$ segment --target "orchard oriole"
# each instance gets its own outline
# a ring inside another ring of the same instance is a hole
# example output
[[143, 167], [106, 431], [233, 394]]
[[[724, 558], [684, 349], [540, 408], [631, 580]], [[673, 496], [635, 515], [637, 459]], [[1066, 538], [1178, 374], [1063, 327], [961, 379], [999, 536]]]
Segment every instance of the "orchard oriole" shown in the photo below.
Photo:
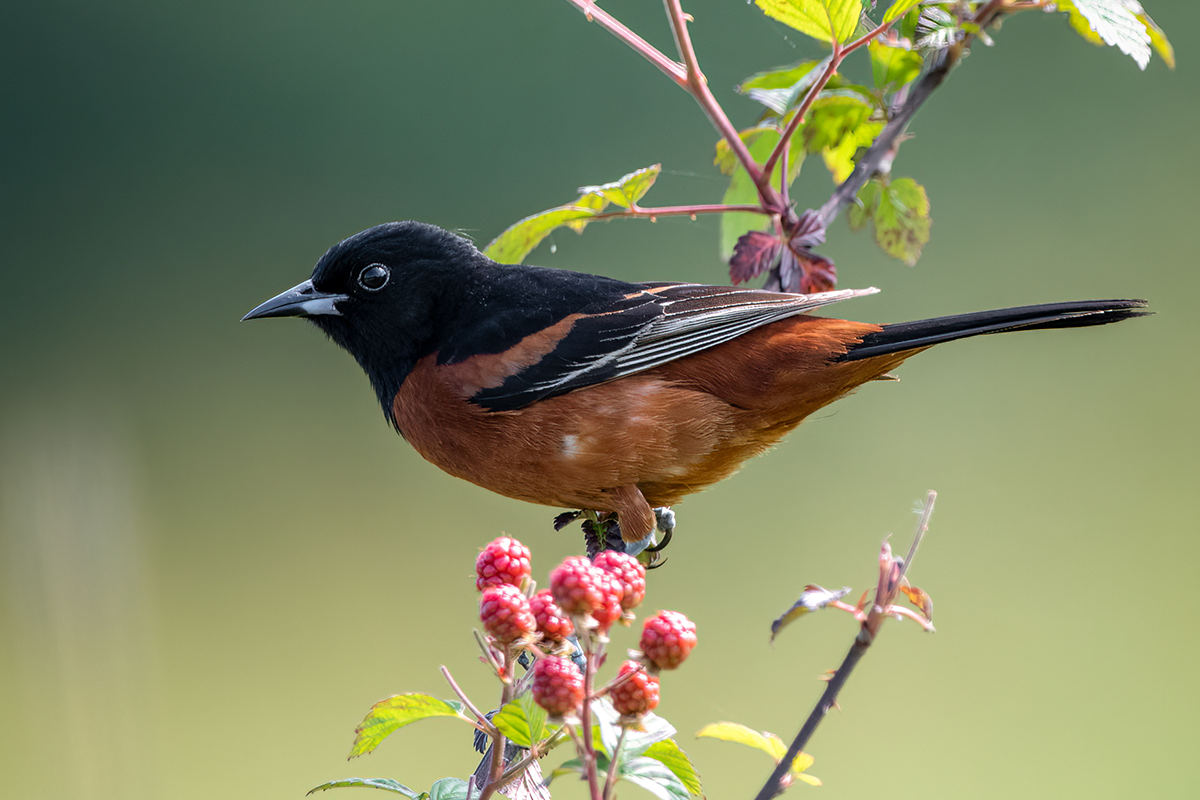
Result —
[[1106, 324], [1145, 314], [1141, 300], [1086, 301], [1028, 306], [883, 325], [812, 316], [807, 311], [878, 290], [843, 290], [807, 295], [683, 283], [634, 283], [567, 271], [493, 262], [460, 236], [431, 225], [410, 221], [378, 225], [344, 240], [324, 253], [308, 280], [251, 310], [244, 318], [304, 316], [355, 357], [368, 376], [389, 422], [422, 456], [449, 473], [506, 496], [539, 504], [615, 514], [625, 542], [647, 541], [656, 526], [655, 507], [666, 507], [731, 475], [747, 459], [769, 448], [810, 414], [865, 383], [883, 377], [911, 355], [939, 343], [986, 333]]

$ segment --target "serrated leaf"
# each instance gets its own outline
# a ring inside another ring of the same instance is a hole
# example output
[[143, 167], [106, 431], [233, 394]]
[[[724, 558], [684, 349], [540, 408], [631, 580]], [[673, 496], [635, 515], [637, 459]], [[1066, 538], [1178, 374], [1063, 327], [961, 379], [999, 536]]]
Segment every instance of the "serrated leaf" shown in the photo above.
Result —
[[695, 734], [699, 738], [711, 738], [746, 745], [764, 751], [776, 764], [786, 755], [787, 747], [778, 736], [765, 732], [761, 733], [739, 723], [725, 722], [720, 722], [707, 725]]
[[873, 40], [868, 45], [871, 60], [874, 85], [878, 88], [894, 90], [907, 84], [918, 76], [923, 66], [923, 59], [919, 52], [898, 47], [889, 46]]
[[492, 719], [493, 724], [515, 745], [528, 748], [532, 743], [540, 741], [547, 735], [546, 721], [548, 713], [533, 701], [532, 693], [527, 691], [519, 697], [512, 700], [497, 712]]
[[[576, 758], [565, 761], [545, 776], [544, 783], [548, 786], [554, 779], [573, 773], [578, 773], [582, 774], [585, 772], [582, 761]], [[598, 769], [601, 764], [607, 766], [607, 759], [605, 756], [598, 754], [597, 759]]]
[[490, 242], [483, 252], [488, 257], [502, 264], [519, 264], [551, 231], [560, 226], [576, 220], [585, 220], [596, 215], [597, 209], [577, 206], [560, 206], [524, 218], [515, 223]]
[[852, 172], [856, 162], [855, 157], [861, 149], [869, 148], [884, 127], [882, 120], [874, 122], [864, 122], [848, 134], [836, 145], [822, 149], [823, 160], [832, 177], [835, 184], [840, 184], [846, 180]]
[[[611, 201], [602, 193], [583, 193], [578, 199], [567, 205], [576, 208], [590, 209], [596, 213], [602, 212]], [[582, 233], [588, 222], [587, 217], [566, 222], [565, 226], [578, 234]]]
[[[626, 757], [638, 756], [646, 749], [656, 742], [669, 738], [675, 734], [676, 730], [666, 719], [651, 712], [643, 715], [639, 721], [639, 727], [627, 729], [623, 750]], [[596, 722], [594, 726], [595, 740], [600, 742], [604, 754], [610, 754], [620, 734], [619, 720], [620, 716], [613, 707], [610, 698], [606, 697], [593, 703], [592, 710]]]
[[1096, 44], [1103, 43], [1117, 48], [1134, 59], [1140, 69], [1145, 69], [1151, 56], [1151, 36], [1147, 24], [1137, 17], [1144, 12], [1137, 0], [1062, 0], [1056, 4], [1059, 10], [1067, 13], [1071, 25], [1083, 38]]
[[820, 61], [804, 61], [796, 64], [767, 71], [756, 73], [745, 80], [735, 88], [741, 93], [747, 93], [752, 89], [770, 89], [789, 88], [811, 74], [810, 84], [821, 71], [815, 71], [819, 66], [823, 69], [828, 59]]
[[467, 781], [452, 777], [448, 777], [436, 781], [432, 786], [429, 793], [429, 800], [467, 800]]
[[389, 735], [396, 730], [414, 722], [431, 717], [457, 717], [466, 719], [461, 713], [463, 705], [456, 701], [445, 701], [425, 694], [409, 693], [390, 697], [375, 704], [356, 730], [356, 737], [349, 757], [353, 758], [371, 752]]
[[729, 262], [731, 280], [735, 285], [747, 282], [768, 271], [778, 258], [782, 244], [775, 236], [763, 231], [751, 231], [738, 239]]
[[1170, 70], [1175, 70], [1175, 58], [1173, 48], [1167, 39], [1164, 33], [1146, 13], [1143, 11], [1135, 16], [1144, 24], [1150, 37], [1152, 46], [1157, 50]]
[[662, 800], [687, 800], [690, 792], [679, 777], [660, 761], [645, 756], [633, 758], [622, 758], [618, 766], [618, 778], [638, 785], [654, 794]]
[[882, 19], [882, 23], [888, 23], [900, 17], [920, 2], [920, 0], [895, 0], [885, 13]]
[[862, 10], [862, 0], [755, 0], [756, 5], [767, 15], [803, 33], [821, 41], [830, 42], [835, 38], [841, 43], [849, 42], [857, 28]]
[[850, 592], [850, 587], [844, 587], [840, 590], [827, 590], [820, 586], [811, 584], [806, 586], [799, 598], [788, 611], [772, 622], [771, 627], [771, 641], [773, 641], [780, 631], [787, 625], [806, 614], [820, 609], [835, 601], [839, 600]]
[[873, 216], [877, 242], [884, 251], [911, 266], [915, 264], [920, 255], [922, 246], [929, 241], [930, 227], [929, 204], [924, 188], [909, 178], [880, 181], [881, 190]]
[[661, 170], [661, 164], [656, 164], [649, 167], [637, 170], [624, 176], [617, 181], [597, 186], [582, 187], [578, 190], [582, 196], [593, 195], [598, 195], [623, 208], [630, 208], [645, 195], [654, 183]]
[[848, 208], [847, 219], [852, 232], [860, 230], [872, 220], [879, 201], [880, 186], [877, 178], [871, 178], [858, 192], [855, 203]]
[[357, 787], [378, 789], [404, 795], [415, 800], [430, 797], [426, 794], [418, 792], [392, 779], [382, 778], [360, 778], [354, 777], [326, 783], [316, 787], [309, 791], [307, 796], [319, 791], [324, 791], [334, 788], [348, 788]]
[[[714, 163], [721, 173], [732, 176], [734, 170], [740, 166], [735, 154], [726, 139], [722, 138], [716, 145]], [[778, 142], [778, 129], [773, 125], [762, 125], [740, 131], [739, 136], [753, 155], [754, 151], [753, 145], [756, 140], [766, 132], [774, 132]]]
[[839, 145], [844, 137], [855, 130], [869, 119], [874, 110], [872, 105], [855, 92], [840, 92], [836, 94], [823, 94], [813, 104], [798, 134], [807, 152], [814, 152]]
[[702, 782], [698, 773], [687, 755], [672, 738], [654, 743], [644, 751], [643, 756], [661, 762], [678, 778], [692, 795], [703, 796]]

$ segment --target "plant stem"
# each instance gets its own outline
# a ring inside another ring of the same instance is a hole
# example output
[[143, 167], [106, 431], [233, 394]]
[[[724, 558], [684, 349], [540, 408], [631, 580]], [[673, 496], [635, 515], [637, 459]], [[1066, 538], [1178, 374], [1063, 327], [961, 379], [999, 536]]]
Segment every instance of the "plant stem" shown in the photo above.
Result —
[[603, 792], [603, 799], [607, 800], [611, 797], [619, 767], [619, 761], [622, 751], [628, 728], [623, 726], [613, 752], [609, 765], [608, 773]]
[[607, 30], [657, 67], [680, 87], [687, 89], [687, 73], [684, 67], [668, 57], [596, 5], [595, 0], [566, 0], [581, 11], [589, 20], [597, 23]]
[[442, 665], [439, 669], [452, 690], [477, 719], [479, 724], [475, 726], [480, 730], [490, 736], [496, 732], [496, 728], [492, 724], [486, 717], [471, 701], [460, 688], [452, 677], [446, 666]]
[[671, 24], [678, 50], [686, 68], [688, 90], [694, 96], [715, 128], [725, 139], [743, 167], [755, 183], [764, 207], [771, 212], [777, 213], [783, 210], [780, 199], [772, 187], [763, 183], [761, 170], [754, 160], [745, 144], [718, 102], [712, 94], [700, 69], [687, 27], [688, 18], [682, 10], [680, 0], [663, 0]]
[[581, 714], [582, 739], [584, 751], [581, 755], [584, 760], [590, 793], [592, 800], [602, 800], [597, 771], [597, 761], [592, 734], [591, 715], [591, 698], [596, 666], [597, 654], [593, 651], [592, 638], [585, 630], [579, 638], [585, 650], [584, 697]]
[[[502, 786], [501, 779], [505, 770], [505, 752], [506, 738], [502, 732], [495, 728], [491, 736], [492, 742], [492, 756], [487, 783], [482, 789], [477, 800], [486, 800]], [[511, 680], [505, 680], [502, 684], [502, 690], [499, 708], [504, 708], [514, 697], [514, 688]], [[512, 667], [511, 653], [505, 653], [503, 667], [506, 670]]]
[[739, 205], [707, 204], [648, 208], [638, 207], [612, 212], [598, 214], [585, 218], [588, 222], [619, 218], [637, 218], [646, 217], [653, 218], [671, 216], [694, 216], [700, 214], [738, 212], [769, 214], [765, 209], [758, 205]]
[[[969, 34], [939, 54], [937, 64], [913, 84], [903, 104], [891, 117], [873, 144], [858, 162], [851, 174], [836, 190], [819, 211], [820, 223], [827, 228], [836, 219], [841, 210], [851, 203], [868, 180], [881, 171], [887, 172], [907, 126], [920, 107], [942, 83], [970, 46], [973, 36]], [[992, 0], [976, 12], [971, 21], [982, 29], [990, 25], [1005, 8], [1005, 0]], [[881, 32], [883, 26], [867, 36]], [[851, 46], [860, 46], [861, 40]]]
[[879, 583], [871, 611], [862, 622], [853, 644], [839, 667], [829, 681], [824, 692], [785, 754], [756, 796], [755, 800], [769, 800], [782, 792], [785, 787], [783, 783], [795, 759], [801, 752], [831, 707], [835, 704], [838, 695], [856, 666], [873, 642], [884, 620], [927, 529], [936, 498], [936, 492], [930, 491], [928, 495], [906, 559], [893, 559], [885, 541], [881, 563]]

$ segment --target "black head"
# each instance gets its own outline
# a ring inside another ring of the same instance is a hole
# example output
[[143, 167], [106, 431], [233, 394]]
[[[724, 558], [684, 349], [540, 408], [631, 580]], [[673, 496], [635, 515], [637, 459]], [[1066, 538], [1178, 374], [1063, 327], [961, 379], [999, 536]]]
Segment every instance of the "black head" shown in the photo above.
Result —
[[311, 278], [251, 310], [242, 320], [285, 316], [306, 317], [352, 355], [367, 373], [390, 420], [391, 400], [418, 358], [434, 351], [442, 311], [453, 308], [466, 274], [477, 265], [490, 263], [469, 241], [439, 227], [413, 221], [384, 223], [359, 233], [330, 248], [316, 264]]

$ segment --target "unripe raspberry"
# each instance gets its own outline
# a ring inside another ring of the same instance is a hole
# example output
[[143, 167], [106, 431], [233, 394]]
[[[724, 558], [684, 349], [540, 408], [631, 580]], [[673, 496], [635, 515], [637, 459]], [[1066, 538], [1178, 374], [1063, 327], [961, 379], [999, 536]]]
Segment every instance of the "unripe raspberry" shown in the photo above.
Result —
[[602, 603], [592, 610], [591, 615], [596, 621], [599, 633], [606, 634], [612, 626], [622, 615], [622, 605], [623, 589], [620, 580], [612, 574], [603, 570], [596, 570], [597, 580], [596, 584], [601, 593]]
[[626, 661], [619, 669], [618, 678], [636, 671], [635, 675], [611, 690], [610, 696], [614, 709], [623, 716], [633, 717], [642, 715], [656, 708], [659, 702], [659, 681], [657, 676], [650, 674], [635, 661]]
[[491, 586], [506, 584], [520, 587], [530, 574], [530, 550], [512, 537], [499, 537], [485, 546], [476, 559], [477, 589], [481, 591]]
[[596, 569], [585, 556], [573, 556], [564, 560], [562, 564], [550, 573], [550, 590], [555, 601], [566, 614], [579, 616], [590, 614], [603, 603], [604, 598], [598, 586], [600, 571]]
[[535, 617], [537, 630], [542, 633], [544, 639], [553, 642], [561, 642], [574, 633], [574, 626], [571, 620], [555, 603], [549, 589], [544, 589], [537, 592], [529, 601], [531, 611]]
[[696, 626], [681, 613], [672, 611], [661, 611], [656, 615], [646, 619], [640, 642], [640, 649], [647, 660], [657, 669], [674, 669], [684, 661], [697, 643]]
[[622, 585], [623, 593], [621, 604], [623, 609], [630, 610], [638, 606], [644, 598], [646, 585], [646, 574], [644, 566], [634, 557], [620, 552], [608, 550], [598, 554], [593, 562], [594, 566], [615, 576]]
[[480, 603], [480, 618], [487, 633], [499, 644], [506, 645], [530, 635], [536, 628], [536, 621], [525, 596], [518, 587], [502, 584], [484, 590]]
[[545, 656], [538, 659], [533, 668], [533, 676], [531, 691], [535, 702], [553, 717], [563, 717], [575, 713], [584, 699], [584, 677], [572, 662], [568, 659], [555, 656]]

